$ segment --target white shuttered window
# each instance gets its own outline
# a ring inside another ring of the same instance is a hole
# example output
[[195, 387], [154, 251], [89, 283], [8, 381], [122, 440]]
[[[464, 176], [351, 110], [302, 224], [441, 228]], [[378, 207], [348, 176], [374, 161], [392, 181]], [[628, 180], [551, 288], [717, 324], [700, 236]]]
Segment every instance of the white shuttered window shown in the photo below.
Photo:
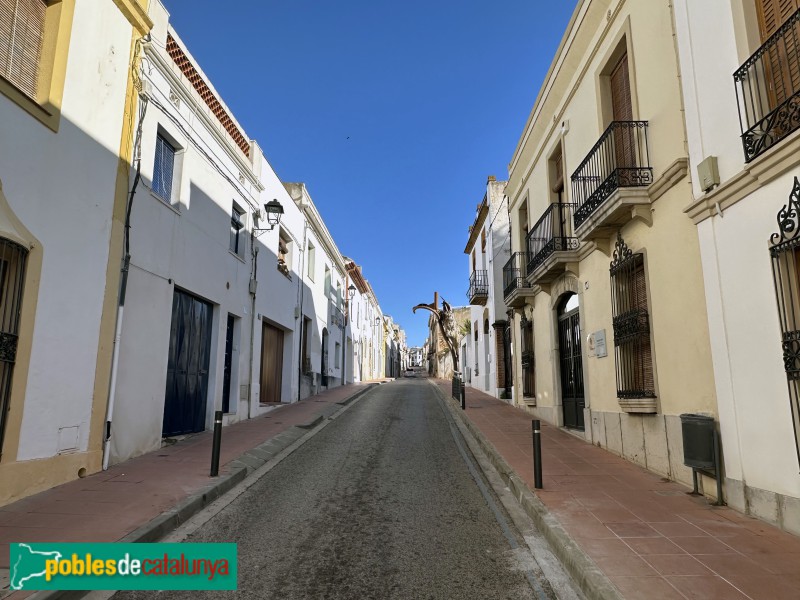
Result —
[[46, 3], [42, 0], [0, 0], [0, 76], [6, 79], [32, 99], [36, 98], [40, 59], [46, 8]]

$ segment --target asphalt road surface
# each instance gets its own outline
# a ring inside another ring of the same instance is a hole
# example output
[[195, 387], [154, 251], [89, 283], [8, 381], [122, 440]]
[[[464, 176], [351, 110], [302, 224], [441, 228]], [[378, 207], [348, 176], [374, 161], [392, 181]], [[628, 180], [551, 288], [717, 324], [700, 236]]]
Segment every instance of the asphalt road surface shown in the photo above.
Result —
[[508, 536], [520, 539], [514, 531], [500, 525], [494, 509], [480, 489], [465, 458], [463, 441], [457, 442], [443, 407], [427, 380], [411, 378], [383, 385], [366, 395], [268, 473], [185, 541], [190, 542], [238, 542], [239, 588], [237, 592], [129, 592], [116, 594], [115, 598], [163, 598], [230, 597], [290, 599], [502, 599], [550, 598], [554, 596], [545, 578]]

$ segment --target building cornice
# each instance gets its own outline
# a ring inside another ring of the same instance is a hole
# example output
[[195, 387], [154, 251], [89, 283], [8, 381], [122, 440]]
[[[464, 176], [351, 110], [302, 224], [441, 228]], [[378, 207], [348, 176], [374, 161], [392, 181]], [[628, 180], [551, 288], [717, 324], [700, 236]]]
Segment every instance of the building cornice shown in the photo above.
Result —
[[484, 199], [478, 207], [477, 215], [474, 223], [470, 228], [470, 235], [466, 246], [464, 250], [464, 254], [469, 254], [471, 251], [485, 222], [489, 209], [487, 198], [485, 195]]

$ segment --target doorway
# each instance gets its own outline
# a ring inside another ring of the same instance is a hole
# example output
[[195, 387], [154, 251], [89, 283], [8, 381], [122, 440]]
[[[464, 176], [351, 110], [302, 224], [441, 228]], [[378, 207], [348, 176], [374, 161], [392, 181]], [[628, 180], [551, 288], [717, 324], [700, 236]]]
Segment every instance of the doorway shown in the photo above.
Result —
[[281, 403], [281, 398], [284, 344], [284, 332], [268, 323], [262, 322], [261, 366], [260, 381], [260, 403]]
[[565, 296], [558, 305], [558, 331], [560, 378], [564, 427], [584, 430], [584, 418], [583, 411], [585, 407], [584, 380], [581, 352], [581, 340], [579, 298], [577, 294], [572, 293]]
[[166, 437], [203, 431], [205, 426], [206, 407], [209, 373], [212, 321], [212, 305], [186, 292], [174, 290], [173, 301], [162, 435]]
[[321, 386], [328, 388], [329, 383], [328, 380], [328, 354], [329, 336], [327, 328], [324, 328], [322, 334], [321, 363]]
[[234, 337], [235, 317], [229, 314], [227, 318], [225, 356], [224, 361], [223, 382], [222, 405], [222, 410], [225, 414], [230, 412], [230, 400], [232, 368], [233, 345]]

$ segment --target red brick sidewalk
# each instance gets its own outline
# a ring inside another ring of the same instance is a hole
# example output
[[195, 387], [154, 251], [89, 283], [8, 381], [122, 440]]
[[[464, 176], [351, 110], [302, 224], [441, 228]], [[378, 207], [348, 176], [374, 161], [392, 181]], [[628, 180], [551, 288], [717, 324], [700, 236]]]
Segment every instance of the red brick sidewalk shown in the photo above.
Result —
[[[765, 523], [728, 508], [711, 506], [704, 498], [691, 497], [682, 485], [667, 480], [561, 430], [543, 423], [542, 434], [543, 489], [534, 492], [584, 551], [628, 599], [736, 599], [771, 600], [800, 598], [800, 539]], [[530, 414], [468, 386], [466, 416], [484, 435], [513, 470], [533, 489], [533, 464]], [[451, 381], [434, 380], [447, 397], [451, 396]]]
[[[9, 568], [9, 542], [112, 542], [120, 539], [205, 487], [212, 481], [209, 476], [212, 436], [210, 431], [184, 439], [176, 444], [111, 467], [107, 470], [54, 488], [0, 508], [0, 571]], [[294, 426], [307, 423], [335, 403], [340, 402], [363, 390], [365, 385], [356, 384], [335, 388], [297, 403], [282, 405], [262, 416], [224, 427], [220, 463], [220, 475], [227, 473], [226, 465], [244, 453]], [[0, 597], [8, 582], [0, 575]]]

